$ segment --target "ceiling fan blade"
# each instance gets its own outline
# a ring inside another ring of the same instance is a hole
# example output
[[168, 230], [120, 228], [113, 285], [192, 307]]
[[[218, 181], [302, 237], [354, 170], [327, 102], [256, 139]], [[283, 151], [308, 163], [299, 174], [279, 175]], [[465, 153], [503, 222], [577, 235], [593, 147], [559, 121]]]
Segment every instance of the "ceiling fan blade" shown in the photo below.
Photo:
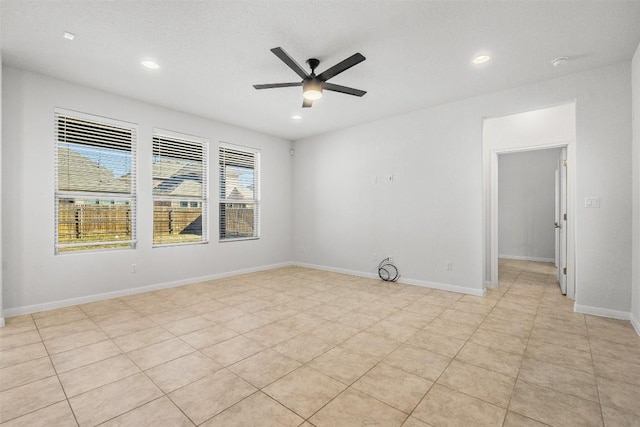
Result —
[[342, 93], [361, 97], [368, 92], [365, 91], [348, 87], [325, 82], [323, 85], [323, 89], [326, 90], [338, 92]]
[[362, 54], [357, 53], [337, 64], [321, 73], [318, 77], [321, 81], [326, 81], [363, 61], [366, 59]]
[[303, 102], [302, 107], [304, 108], [308, 108], [312, 107], [313, 101], [305, 98], [303, 98]]
[[300, 65], [292, 58], [280, 47], [277, 47], [270, 50], [279, 58], [297, 74], [303, 79], [309, 76]]
[[291, 87], [302, 86], [302, 82], [298, 82], [292, 83], [294, 82], [290, 83], [285, 83], [263, 84], [257, 84], [252, 86], [256, 89], [263, 89], [276, 88]]

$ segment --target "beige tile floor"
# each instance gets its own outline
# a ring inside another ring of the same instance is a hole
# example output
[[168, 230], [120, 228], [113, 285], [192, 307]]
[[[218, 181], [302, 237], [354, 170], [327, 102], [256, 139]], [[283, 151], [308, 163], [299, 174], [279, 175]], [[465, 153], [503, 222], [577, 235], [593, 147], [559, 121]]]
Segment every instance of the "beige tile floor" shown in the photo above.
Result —
[[560, 294], [552, 265], [519, 261], [500, 260], [500, 286], [479, 297], [292, 267], [10, 318], [0, 332], [0, 423], [13, 426], [107, 425], [112, 426], [402, 426], [623, 426], [640, 425], [640, 339], [629, 323], [572, 313], [572, 303]]

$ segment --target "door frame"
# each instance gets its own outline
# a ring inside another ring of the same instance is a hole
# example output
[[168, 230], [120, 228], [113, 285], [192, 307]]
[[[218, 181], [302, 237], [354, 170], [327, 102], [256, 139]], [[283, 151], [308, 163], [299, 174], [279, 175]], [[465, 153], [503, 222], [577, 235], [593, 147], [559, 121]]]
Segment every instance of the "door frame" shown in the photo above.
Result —
[[561, 201], [560, 199], [561, 195], [561, 184], [560, 180], [561, 166], [560, 158], [558, 158], [556, 164], [554, 190], [555, 189], [554, 206], [554, 262], [557, 269], [557, 279], [560, 283], [560, 266], [561, 262], [560, 257], [560, 239], [561, 239], [559, 227], [560, 223]]
[[576, 294], [575, 271], [575, 185], [576, 168], [574, 140], [566, 140], [546, 144], [534, 145], [526, 147], [506, 148], [491, 150], [489, 154], [490, 158], [490, 234], [489, 238], [491, 271], [490, 286], [497, 287], [499, 282], [498, 273], [498, 180], [499, 173], [498, 166], [498, 154], [523, 152], [552, 148], [566, 148], [567, 154], [567, 190], [566, 194], [567, 208], [567, 258], [566, 262], [567, 274], [566, 280], [567, 286], [567, 297], [575, 300]]

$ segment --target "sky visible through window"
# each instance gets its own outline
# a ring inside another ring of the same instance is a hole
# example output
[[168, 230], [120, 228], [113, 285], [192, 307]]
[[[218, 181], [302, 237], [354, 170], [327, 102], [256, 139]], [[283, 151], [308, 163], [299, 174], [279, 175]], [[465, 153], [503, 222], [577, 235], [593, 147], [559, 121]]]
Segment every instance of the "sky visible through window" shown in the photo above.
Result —
[[251, 168], [238, 167], [228, 166], [234, 169], [239, 173], [238, 180], [239, 184], [248, 188], [253, 188], [254, 180], [254, 170]]

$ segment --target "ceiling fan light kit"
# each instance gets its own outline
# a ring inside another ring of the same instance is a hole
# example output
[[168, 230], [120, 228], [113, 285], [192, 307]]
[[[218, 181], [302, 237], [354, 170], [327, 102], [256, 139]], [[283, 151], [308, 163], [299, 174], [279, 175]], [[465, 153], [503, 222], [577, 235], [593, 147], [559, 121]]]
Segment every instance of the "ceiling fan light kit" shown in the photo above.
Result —
[[320, 99], [323, 95], [323, 90], [327, 90], [361, 97], [367, 92], [361, 90], [326, 82], [328, 80], [367, 59], [363, 55], [357, 53], [326, 70], [318, 75], [315, 74], [315, 70], [318, 66], [320, 62], [317, 58], [310, 58], [307, 62], [312, 71], [308, 73], [292, 58], [279, 46], [270, 50], [290, 68], [304, 80], [300, 82], [264, 84], [253, 85], [255, 89], [266, 89], [288, 87], [302, 86], [303, 90], [303, 102], [302, 107], [307, 108], [311, 107], [314, 100]]
[[312, 79], [303, 82], [303, 96], [305, 99], [313, 101], [322, 98], [322, 82], [316, 79]]

